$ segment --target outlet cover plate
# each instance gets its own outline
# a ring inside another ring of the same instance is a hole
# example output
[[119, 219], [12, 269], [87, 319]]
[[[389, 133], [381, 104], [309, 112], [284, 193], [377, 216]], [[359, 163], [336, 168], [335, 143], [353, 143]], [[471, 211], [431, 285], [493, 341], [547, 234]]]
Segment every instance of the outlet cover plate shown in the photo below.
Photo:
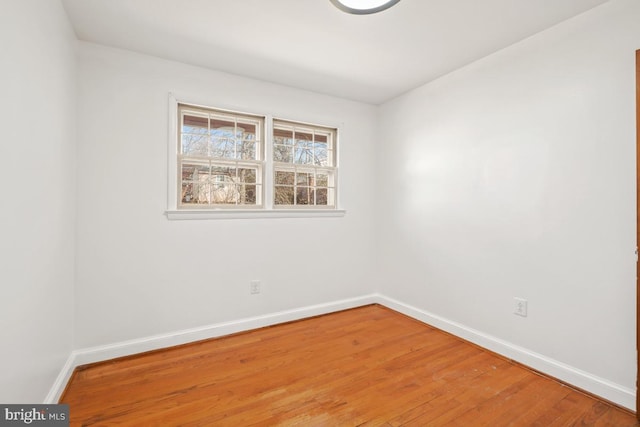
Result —
[[524, 317], [527, 317], [528, 309], [528, 302], [527, 300], [522, 298], [514, 297], [514, 314]]
[[250, 283], [250, 294], [259, 294], [261, 290], [261, 284], [259, 280], [252, 280]]

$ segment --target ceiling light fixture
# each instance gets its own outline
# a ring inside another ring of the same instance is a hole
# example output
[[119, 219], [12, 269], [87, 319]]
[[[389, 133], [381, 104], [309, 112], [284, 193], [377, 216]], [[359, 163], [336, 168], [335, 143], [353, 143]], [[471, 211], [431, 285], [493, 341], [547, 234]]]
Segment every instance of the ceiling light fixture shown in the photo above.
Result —
[[398, 3], [401, 0], [330, 0], [336, 7], [345, 12], [358, 15], [371, 14], [383, 11]]

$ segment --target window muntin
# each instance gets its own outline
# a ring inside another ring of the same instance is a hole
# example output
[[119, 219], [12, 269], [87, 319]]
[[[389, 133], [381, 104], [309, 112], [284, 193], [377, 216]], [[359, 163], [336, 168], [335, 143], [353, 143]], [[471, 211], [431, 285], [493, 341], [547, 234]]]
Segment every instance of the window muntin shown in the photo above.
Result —
[[336, 170], [335, 163], [336, 129], [280, 120], [273, 120], [273, 169], [274, 207], [307, 207], [336, 208]]
[[261, 207], [263, 203], [263, 171], [264, 121], [263, 117], [217, 110], [210, 110], [179, 103], [178, 174], [178, 208]]

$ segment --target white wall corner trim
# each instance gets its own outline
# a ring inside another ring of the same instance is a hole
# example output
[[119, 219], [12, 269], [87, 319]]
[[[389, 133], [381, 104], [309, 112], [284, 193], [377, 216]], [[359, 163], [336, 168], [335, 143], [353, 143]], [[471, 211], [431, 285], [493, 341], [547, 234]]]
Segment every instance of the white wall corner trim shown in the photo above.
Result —
[[269, 314], [220, 323], [106, 345], [76, 350], [72, 352], [53, 385], [44, 403], [49, 404], [58, 402], [75, 368], [83, 365], [154, 350], [227, 335], [250, 330], [372, 304], [379, 304], [478, 345], [489, 350], [629, 409], [635, 410], [635, 391], [589, 373], [453, 321], [380, 294], [371, 294], [363, 296], [277, 312]]
[[74, 370], [77, 365], [75, 359], [75, 350], [69, 356], [53, 384], [43, 403], [46, 404], [56, 404], [59, 400], [63, 393], [67, 384], [71, 378]]
[[412, 306], [382, 295], [377, 295], [377, 303], [461, 338], [548, 375], [631, 410], [635, 410], [636, 391], [594, 375], [511, 343], [421, 309]]

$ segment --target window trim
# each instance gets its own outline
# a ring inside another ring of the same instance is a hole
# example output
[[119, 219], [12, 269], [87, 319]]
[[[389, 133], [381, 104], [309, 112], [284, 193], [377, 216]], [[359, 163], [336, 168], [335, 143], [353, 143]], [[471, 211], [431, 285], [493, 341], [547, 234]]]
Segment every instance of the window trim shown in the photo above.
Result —
[[[330, 126], [311, 123], [307, 121], [289, 118], [285, 119], [278, 115], [265, 114], [240, 108], [228, 108], [224, 106], [212, 107], [200, 102], [169, 92], [169, 98], [167, 152], [168, 173], [167, 192], [167, 207], [165, 214], [169, 220], [243, 219], [260, 218], [303, 218], [326, 217], [342, 217], [347, 214], [341, 203], [341, 190], [339, 169], [340, 161], [340, 142], [341, 126]], [[178, 146], [178, 133], [179, 104], [187, 104], [193, 107], [243, 113], [264, 117], [264, 133], [262, 166], [263, 180], [263, 202], [261, 208], [253, 205], [226, 207], [218, 207], [178, 208]], [[273, 120], [291, 122], [298, 124], [336, 129], [336, 135], [334, 144], [335, 196], [335, 206], [322, 207], [316, 206], [286, 206], [274, 205], [274, 163], [272, 158], [273, 154]]]

